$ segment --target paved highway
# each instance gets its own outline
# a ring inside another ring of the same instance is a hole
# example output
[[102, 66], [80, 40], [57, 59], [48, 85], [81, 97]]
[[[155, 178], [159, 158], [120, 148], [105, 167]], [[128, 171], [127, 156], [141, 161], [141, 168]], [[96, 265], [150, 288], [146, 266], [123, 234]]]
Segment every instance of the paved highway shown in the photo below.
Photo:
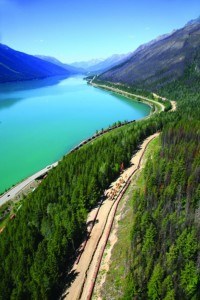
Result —
[[57, 166], [58, 162], [56, 162], [51, 165], [48, 166], [31, 176], [20, 183], [18, 184], [7, 192], [1, 196], [0, 197], [0, 206], [7, 202], [7, 201], [11, 200], [22, 190], [29, 184], [35, 180], [37, 178], [41, 176], [50, 171], [53, 167]]

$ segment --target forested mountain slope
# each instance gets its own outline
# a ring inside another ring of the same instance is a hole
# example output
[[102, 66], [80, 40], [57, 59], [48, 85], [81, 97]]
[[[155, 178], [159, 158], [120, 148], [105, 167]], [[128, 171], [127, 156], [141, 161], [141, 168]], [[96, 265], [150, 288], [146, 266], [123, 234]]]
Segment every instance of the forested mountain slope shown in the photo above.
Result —
[[[165, 124], [161, 136], [161, 149], [148, 164], [145, 169], [145, 179], [144, 186], [133, 195], [133, 222], [132, 231], [126, 233], [131, 235], [130, 245], [130, 255], [125, 262], [129, 267], [129, 271], [125, 274], [126, 284], [119, 299], [148, 299], [152, 300], [161, 299], [169, 300], [173, 299], [194, 300], [200, 299], [200, 145], [200, 27], [199, 20], [189, 23], [186, 27], [159, 41], [141, 50], [145, 52], [156, 47], [151, 55], [134, 63], [134, 59], [96, 78], [93, 82], [113, 85], [120, 88], [119, 82], [123, 83], [122, 89], [128, 91], [137, 88], [139, 92], [145, 89], [177, 101], [177, 111], [174, 115], [174, 122]], [[159, 48], [166, 45], [166, 39], [169, 47]], [[146, 75], [142, 74], [146, 67]], [[166, 69], [161, 69], [165, 63]], [[141, 71], [136, 67], [142, 66]], [[183, 58], [176, 61], [176, 57]], [[166, 61], [171, 58], [170, 63]], [[170, 39], [173, 44], [169, 44]], [[139, 51], [137, 55], [143, 53]], [[131, 69], [126, 69], [127, 65]], [[151, 61], [152, 65], [147, 63]]]
[[85, 232], [85, 224], [87, 211], [98, 202], [102, 193], [120, 172], [120, 166], [122, 162], [127, 166], [133, 153], [144, 138], [162, 128], [164, 123], [173, 119], [173, 114], [162, 113], [163, 118], [158, 115], [144, 121], [127, 125], [103, 137], [91, 144], [65, 157], [54, 170], [51, 171], [48, 176], [37, 189], [24, 200], [22, 206], [18, 212], [15, 219], [8, 224], [0, 236], [0, 299], [55, 299], [58, 291], [63, 286], [62, 273], [70, 269], [71, 262], [76, 255], [76, 250], [80, 243]]
[[183, 76], [162, 88], [159, 92], [164, 96], [177, 100], [178, 104], [177, 118], [174, 123], [166, 124], [161, 135], [161, 149], [147, 165], [145, 169], [145, 185], [133, 195], [133, 225], [131, 235], [131, 255], [128, 259], [129, 271], [126, 275], [126, 285], [121, 299], [181, 299], [186, 300], [191, 299], [196, 300], [200, 298], [200, 175], [200, 74], [196, 66], [200, 64], [200, 55], [197, 55], [185, 71]]
[[194, 120], [187, 124], [185, 120], [173, 125], [167, 126], [162, 133], [161, 142], [161, 149], [147, 165], [145, 169], [145, 184], [143, 188], [134, 194], [134, 216], [131, 240], [131, 244], [132, 250], [130, 260], [130, 271], [127, 277], [127, 284], [124, 293], [123, 299], [132, 299], [137, 296], [141, 299], [200, 299], [200, 245], [199, 241], [200, 231], [200, 138], [200, 123]]

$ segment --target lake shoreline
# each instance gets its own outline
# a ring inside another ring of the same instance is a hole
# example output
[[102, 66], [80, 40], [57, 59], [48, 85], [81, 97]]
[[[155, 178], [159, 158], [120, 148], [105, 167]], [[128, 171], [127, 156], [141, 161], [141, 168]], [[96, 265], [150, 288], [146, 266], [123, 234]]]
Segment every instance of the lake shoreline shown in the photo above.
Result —
[[[40, 177], [47, 175], [50, 170], [58, 165], [58, 164], [62, 159], [61, 157], [61, 159], [49, 165], [28, 177], [19, 182], [15, 185], [0, 195], [0, 206], [1, 206], [7, 202], [12, 200], [14, 198], [25, 189], [27, 185], [31, 184], [32, 182], [36, 180]], [[79, 150], [82, 146], [86, 145], [100, 137], [101, 137], [109, 132], [124, 126], [135, 122], [135, 120], [131, 120], [133, 121], [121, 122], [110, 128], [104, 129], [104, 130], [97, 133], [88, 138], [88, 139], [84, 140], [63, 156], [66, 156], [75, 151]]]
[[[113, 93], [124, 97], [130, 100], [135, 101], [141, 103], [141, 102], [149, 106], [151, 109], [152, 111], [153, 105], [152, 107], [153, 103], [156, 107], [157, 109], [157, 106], [160, 106], [161, 111], [164, 111], [165, 109], [164, 105], [161, 103], [140, 95], [129, 93], [125, 91], [118, 89], [120, 88], [115, 88], [105, 85], [107, 84], [103, 85], [96, 83], [95, 83], [91, 80], [92, 81], [88, 81], [88, 84], [94, 87], [109, 91], [113, 92]], [[151, 114], [151, 110], [150, 113], [147, 117], [141, 118], [144, 119], [150, 117], [152, 113]], [[140, 100], [131, 98], [134, 97], [141, 99]], [[157, 111], [153, 112], [154, 113]]]
[[[28, 178], [33, 176], [33, 175], [38, 173], [41, 169], [45, 168], [45, 164], [43, 164], [44, 166], [38, 171], [34, 172], [30, 175], [26, 176], [21, 180], [11, 186], [7, 188], [5, 188], [5, 191], [1, 193], [0, 197], [0, 201], [5, 195], [9, 195], [9, 192], [15, 188], [15, 187], [28, 179]], [[87, 141], [89, 141], [91, 140], [95, 137], [99, 136], [99, 132], [97, 136], [94, 135], [89, 135], [88, 139], [84, 140], [76, 146], [71, 149], [73, 150], [69, 150], [60, 156], [61, 158], [71, 152], [75, 150], [73, 149], [77, 149], [81, 146], [87, 143]], [[152, 113], [152, 111], [146, 116], [138, 119], [138, 115], [136, 118], [137, 121], [141, 120], [147, 117], [148, 118]], [[53, 160], [53, 161], [49, 163], [47, 162], [46, 166], [48, 165], [52, 165], [55, 161], [59, 161], [60, 160], [58, 157], [58, 160]], [[127, 121], [126, 124], [122, 123], [124, 122], [120, 122], [120, 124], [124, 125], [128, 124], [134, 121], [136, 120], [131, 121]], [[121, 96], [125, 99], [128, 99], [130, 102], [130, 98], [127, 97], [123, 95], [119, 95]], [[87, 86], [87, 84], [82, 84], [83, 81], [81, 77], [79, 80], [81, 79], [81, 88], [83, 85]], [[111, 128], [106, 128], [108, 129], [104, 130], [106, 134], [106, 132], [111, 130]], [[10, 196], [5, 200], [8, 201], [12, 198], [9, 198]], [[128, 106], [128, 110], [132, 113], [131, 108], [130, 110]], [[103, 93], [103, 98], [105, 98], [104, 94]], [[95, 96], [97, 94], [93, 92]], [[136, 99], [134, 102], [138, 102]], [[116, 116], [116, 119], [120, 118], [118, 117]], [[146, 103], [145, 103], [146, 105], [148, 104]], [[122, 120], [123, 118], [123, 117], [121, 118]], [[89, 89], [91, 89], [90, 87]], [[149, 104], [148, 106], [150, 106]], [[114, 129], [113, 127], [112, 129]], [[2, 174], [4, 174], [3, 172]], [[73, 78], [72, 79], [73, 81]], [[80, 85], [80, 82], [79, 83]], [[111, 99], [112, 101], [112, 98]], [[120, 100], [121, 102], [121, 99]], [[25, 165], [25, 162], [24, 163]], [[0, 202], [1, 204], [1, 201]]]

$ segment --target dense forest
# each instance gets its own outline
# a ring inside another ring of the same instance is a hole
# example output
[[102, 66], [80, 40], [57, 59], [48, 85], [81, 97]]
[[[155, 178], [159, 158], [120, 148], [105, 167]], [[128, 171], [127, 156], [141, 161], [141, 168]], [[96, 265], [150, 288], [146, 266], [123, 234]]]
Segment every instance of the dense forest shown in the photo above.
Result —
[[103, 192], [120, 172], [120, 165], [128, 166], [131, 157], [143, 139], [158, 130], [163, 130], [162, 139], [162, 148], [152, 162], [148, 163], [146, 170], [146, 183], [144, 189], [135, 196], [134, 206], [135, 218], [132, 233], [133, 258], [130, 262], [130, 271], [127, 277], [127, 289], [124, 295], [124, 299], [158, 299], [196, 299], [200, 298], [199, 289], [199, 272], [200, 268], [199, 243], [198, 238], [200, 233], [199, 229], [200, 165], [199, 147], [200, 137], [200, 96], [199, 74], [196, 70], [195, 66], [189, 67], [183, 78], [163, 88], [160, 92], [170, 98], [179, 100], [177, 112], [156, 114], [146, 120], [126, 125], [111, 132], [63, 158], [57, 167], [49, 172], [48, 176], [34, 192], [24, 199], [21, 207], [17, 213], [16, 218], [10, 221], [0, 236], [0, 299], [56, 299], [62, 287], [62, 275], [68, 271], [86, 231], [85, 224], [87, 212], [97, 204]]
[[153, 160], [148, 163], [145, 169], [145, 185], [142, 190], [134, 194], [134, 223], [132, 231], [132, 239], [131, 266], [127, 281], [127, 285], [124, 299], [133, 299], [134, 295], [141, 299], [200, 299], [199, 277], [200, 273], [199, 239], [200, 233], [200, 209], [199, 205], [200, 189], [200, 124], [192, 120], [189, 124], [182, 121], [172, 126], [166, 127], [162, 134], [161, 150], [155, 155]]
[[178, 100], [178, 109], [179, 121], [165, 125], [161, 137], [161, 150], [155, 154], [153, 160], [148, 162], [145, 168], [145, 186], [140, 190], [134, 193], [133, 200], [134, 219], [131, 236], [131, 256], [128, 261], [130, 265], [123, 299], [191, 299], [196, 300], [200, 298], [200, 183], [200, 75], [194, 63], [186, 71], [183, 77], [162, 89], [162, 94]]
[[36, 190], [23, 200], [22, 206], [17, 213], [16, 218], [9, 222], [0, 237], [0, 256], [1, 260], [0, 269], [0, 299], [55, 299], [62, 287], [63, 280], [61, 280], [62, 274], [70, 268], [70, 264], [76, 254], [76, 250], [81, 242], [86, 230], [85, 226], [87, 213], [99, 200], [103, 192], [120, 172], [120, 165], [123, 161], [125, 167], [129, 164], [130, 158], [143, 139], [153, 133], [162, 129], [163, 125], [174, 118], [172, 113], [162, 113], [158, 115], [154, 115], [150, 118], [143, 121], [125, 125], [124, 127], [116, 129], [95, 141], [64, 157], [57, 167], [49, 172], [48, 176]]

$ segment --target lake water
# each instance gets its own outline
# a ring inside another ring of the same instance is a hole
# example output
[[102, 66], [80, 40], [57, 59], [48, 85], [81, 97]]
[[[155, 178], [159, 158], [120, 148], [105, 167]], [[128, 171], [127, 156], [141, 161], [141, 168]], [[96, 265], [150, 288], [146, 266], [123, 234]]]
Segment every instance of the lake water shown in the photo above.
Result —
[[136, 120], [147, 116], [150, 112], [150, 107], [142, 103], [129, 100], [123, 97], [90, 86], [80, 77], [74, 77], [66, 79], [53, 78], [42, 80], [0, 85], [0, 192], [1, 192], [31, 175], [48, 165], [58, 160], [66, 153], [76, 145], [93, 134], [98, 130], [105, 128], [119, 120]]

